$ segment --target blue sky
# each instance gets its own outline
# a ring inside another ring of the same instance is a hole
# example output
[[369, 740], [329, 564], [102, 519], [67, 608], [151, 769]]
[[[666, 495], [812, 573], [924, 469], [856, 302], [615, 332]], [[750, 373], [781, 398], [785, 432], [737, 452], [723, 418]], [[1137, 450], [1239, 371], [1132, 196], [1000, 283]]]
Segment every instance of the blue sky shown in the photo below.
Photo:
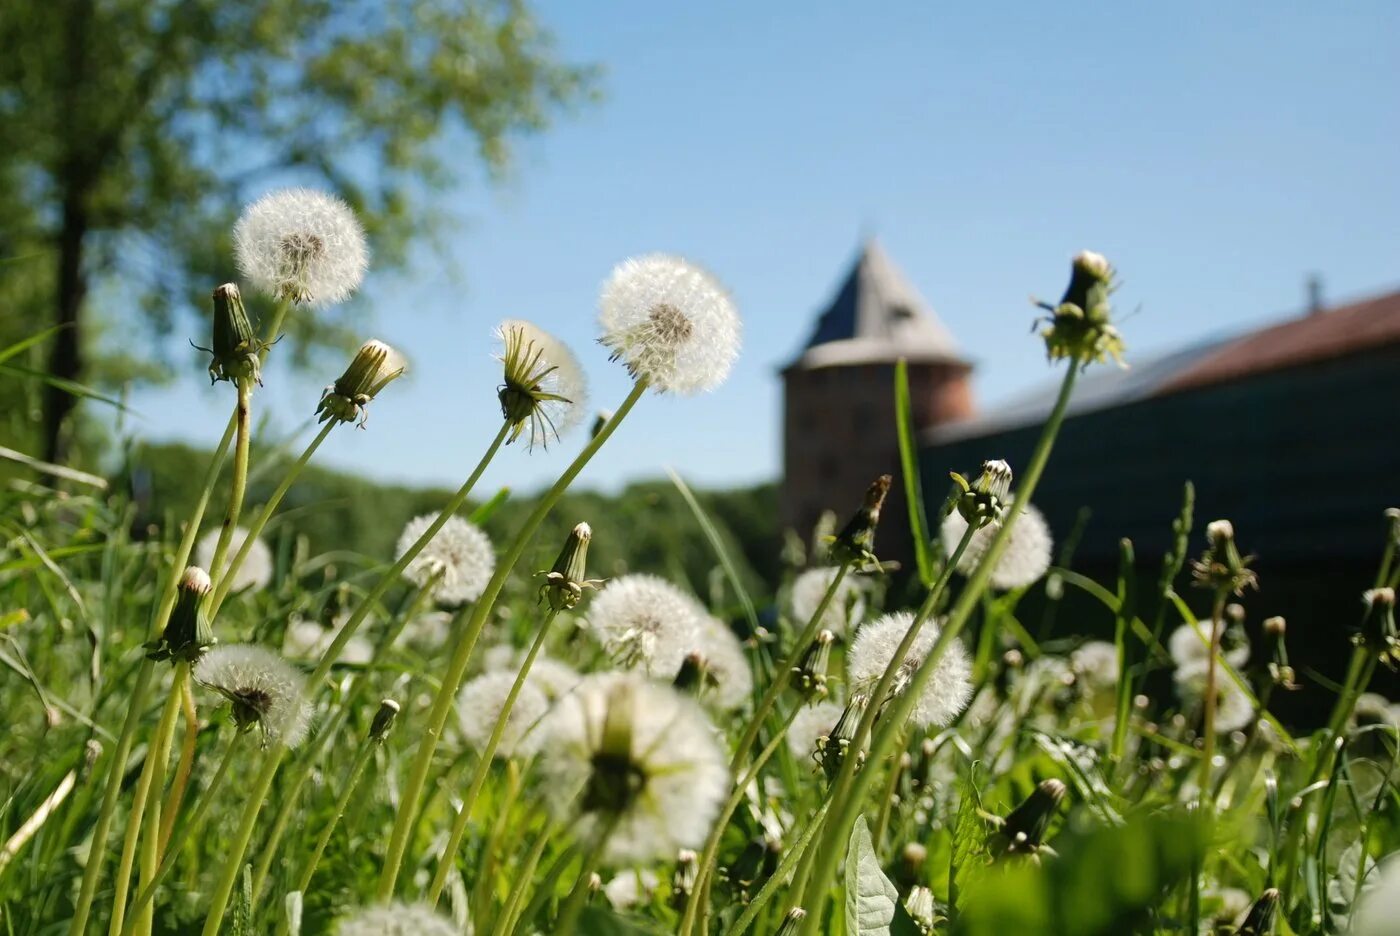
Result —
[[[775, 371], [797, 352], [866, 233], [878, 237], [976, 361], [977, 402], [985, 407], [1048, 378], [1041, 345], [1030, 334], [1030, 294], [1056, 298], [1073, 252], [1086, 247], [1106, 253], [1120, 269], [1122, 326], [1132, 357], [1298, 312], [1306, 273], [1323, 275], [1327, 299], [1339, 300], [1400, 286], [1400, 55], [1400, 6], [1391, 2], [1103, 4], [574, 3], [535, 3], [565, 58], [604, 64], [603, 102], [561, 118], [552, 132], [521, 142], [512, 176], [493, 188], [472, 172], [449, 204], [459, 223], [448, 244], [448, 265], [428, 254], [409, 275], [369, 277], [374, 334], [404, 349], [414, 371], [375, 403], [367, 432], [336, 432], [318, 460], [393, 480], [456, 485], [499, 426], [489, 331], [501, 317], [529, 317], [574, 345], [590, 374], [595, 405], [611, 408], [627, 393], [627, 377], [593, 341], [596, 290], [613, 263], [633, 253], [658, 250], [685, 254], [714, 270], [732, 289], [745, 321], [745, 351], [729, 382], [704, 398], [646, 400], [590, 466], [581, 484], [609, 488], [674, 467], [699, 485], [722, 486], [774, 478], [780, 468], [780, 387]], [[138, 395], [136, 432], [209, 441], [222, 429], [230, 393], [200, 389], [200, 365], [173, 400], [169, 389]], [[529, 490], [553, 479], [578, 446], [577, 436], [544, 454], [507, 450], [481, 484]], [[296, 378], [272, 364], [262, 401], [279, 414], [309, 412], [321, 385], [335, 376]], [[297, 419], [281, 414], [274, 425], [290, 432]]]

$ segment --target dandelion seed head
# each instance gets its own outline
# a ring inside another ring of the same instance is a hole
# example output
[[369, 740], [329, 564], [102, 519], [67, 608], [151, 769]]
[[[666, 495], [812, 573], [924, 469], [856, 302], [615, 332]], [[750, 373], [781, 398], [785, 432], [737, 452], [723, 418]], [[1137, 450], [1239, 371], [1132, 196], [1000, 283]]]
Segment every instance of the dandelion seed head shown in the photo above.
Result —
[[583, 839], [595, 839], [604, 827], [613, 826], [605, 850], [605, 862], [614, 865], [673, 858], [680, 848], [697, 848], [707, 835], [730, 783], [727, 758], [718, 741], [716, 729], [696, 703], [667, 686], [651, 683], [635, 672], [594, 673], [555, 705], [545, 720], [540, 769], [553, 813], [572, 822]]
[[1381, 861], [1378, 868], [1370, 877], [1370, 886], [1364, 886], [1352, 924], [1351, 936], [1393, 936], [1396, 920], [1400, 918], [1400, 855], [1393, 854]]
[[[457, 701], [457, 710], [463, 737], [473, 749], [480, 751], [485, 748], [516, 679], [517, 671], [499, 670], [484, 673], [467, 682], [460, 690]], [[542, 734], [536, 728], [550, 707], [544, 692], [532, 682], [533, 668], [521, 688], [507, 717], [504, 731], [494, 754], [496, 758], [529, 757], [538, 750]]]
[[335, 932], [336, 936], [459, 936], [460, 931], [452, 921], [438, 914], [426, 904], [407, 904], [395, 902], [387, 905], [363, 909], [339, 920]]
[[1070, 666], [1076, 678], [1091, 691], [1101, 692], [1113, 689], [1119, 681], [1118, 653], [1115, 644], [1104, 641], [1088, 641], [1070, 654]]
[[305, 696], [303, 675], [279, 655], [263, 647], [249, 644], [219, 645], [209, 650], [195, 666], [194, 675], [197, 681], [227, 698], [232, 705], [235, 719], [244, 731], [257, 725], [267, 743], [279, 743], [293, 748], [305, 739], [310, 727], [311, 707]]
[[[239, 592], [249, 589], [261, 590], [271, 582], [273, 573], [273, 558], [270, 548], [260, 539], [255, 539], [234, 577], [230, 591]], [[212, 566], [221, 529], [216, 527], [203, 535], [197, 543], [195, 553], [197, 565], [213, 572]], [[226, 573], [229, 564], [243, 546], [249, 534], [248, 530], [240, 526], [233, 529], [223, 567], [216, 573], [221, 576]]]
[[[972, 696], [971, 663], [966, 650], [960, 641], [954, 640], [947, 646], [910, 714], [911, 722], [919, 726], [944, 726], [951, 723], [967, 705]], [[884, 615], [858, 629], [847, 658], [848, 677], [852, 693], [868, 693], [872, 691], [893, 659], [896, 651], [914, 620], [914, 615], [908, 611]], [[941, 629], [938, 622], [930, 620], [923, 625], [901, 665], [891, 687], [895, 695], [903, 693], [938, 638]]]
[[[1254, 719], [1254, 707], [1246, 694], [1227, 673], [1216, 671], [1216, 708], [1214, 726], [1216, 734], [1226, 734], [1245, 729]], [[1203, 705], [1207, 681], [1207, 673], [1205, 668], [1184, 673], [1178, 669], [1175, 680], [1178, 694], [1185, 705], [1198, 709]]]
[[271, 192], [246, 207], [234, 227], [233, 236], [236, 261], [242, 275], [259, 290], [274, 298], [321, 306], [342, 302], [356, 291], [368, 266], [368, 251], [362, 227], [351, 209], [341, 199], [313, 189], [293, 188]]
[[601, 342], [639, 379], [645, 379], [659, 391], [688, 395], [713, 389], [726, 379], [740, 348], [740, 321], [728, 293], [709, 273], [679, 258], [658, 253], [627, 260], [617, 266], [603, 286], [600, 303]]
[[678, 671], [684, 659], [694, 648], [701, 620], [707, 615], [697, 600], [659, 577], [646, 574], [630, 574], [612, 580], [592, 600], [588, 608], [586, 626], [616, 664], [629, 669], [640, 669], [659, 678], [668, 679]]
[[547, 445], [550, 436], [561, 437], [579, 424], [587, 410], [588, 394], [585, 375], [574, 354], [563, 342], [531, 323], [523, 320], [505, 320], [497, 327], [495, 336], [503, 345], [497, 358], [504, 366], [504, 382], [500, 389], [500, 399], [507, 419], [518, 420], [515, 437], [529, 428], [529, 446]]
[[420, 649], [431, 650], [440, 648], [446, 643], [451, 631], [451, 627], [454, 616], [451, 612], [440, 610], [429, 610], [419, 614], [405, 626], [404, 636], [407, 641]]
[[843, 706], [829, 700], [802, 707], [794, 717], [786, 733], [786, 739], [789, 749], [800, 765], [809, 765], [817, 751], [819, 740], [830, 737], [843, 712]]
[[[865, 590], [860, 579], [848, 574], [843, 577], [821, 619], [820, 629], [829, 630], [834, 634], [843, 635], [849, 631], [853, 623], [862, 620], [865, 610]], [[839, 570], [835, 567], [819, 567], [806, 570], [797, 576], [792, 585], [789, 601], [793, 621], [800, 628], [810, 621]]]
[[[282, 652], [289, 658], [307, 660], [319, 660], [339, 635], [350, 616], [347, 612], [338, 613], [332, 627], [324, 627], [317, 621], [299, 617], [289, 621], [284, 637]], [[373, 644], [363, 636], [355, 635], [348, 640], [342, 648], [337, 658], [337, 662], [354, 665], [366, 665], [371, 661], [374, 651]]]
[[639, 904], [650, 901], [659, 884], [659, 877], [651, 869], [629, 869], [616, 875], [604, 885], [603, 891], [612, 907], [621, 910], [629, 909]]
[[[1040, 511], [1027, 503], [1016, 521], [1007, 545], [990, 577], [991, 586], [1002, 591], [1030, 585], [1046, 573], [1050, 565], [1053, 540], [1049, 527]], [[988, 550], [999, 528], [998, 523], [992, 523], [975, 531], [958, 562], [958, 571], [966, 576], [971, 574]], [[967, 521], [955, 510], [942, 523], [942, 538], [946, 553], [951, 556], [967, 529]], [[1003, 514], [1003, 522], [1017, 509], [1012, 501]]]
[[[1174, 630], [1168, 639], [1168, 649], [1176, 665], [1178, 678], [1187, 678], [1198, 673], [1203, 675], [1207, 670], [1210, 656], [1209, 645], [1211, 635], [1210, 622], [1198, 621], [1193, 624], [1182, 624]], [[1232, 633], [1233, 647], [1222, 646], [1224, 659], [1237, 669], [1244, 666], [1249, 661], [1250, 645], [1244, 634]], [[1220, 630], [1225, 630], [1223, 623]]]
[[[536, 656], [529, 673], [529, 680], [552, 702], [574, 689], [583, 678], [574, 668], [541, 652]], [[488, 649], [483, 656], [485, 670], [505, 670], [517, 673], [525, 657], [524, 651], [507, 644], [499, 644]]]
[[694, 648], [704, 658], [709, 678], [714, 683], [709, 692], [702, 697], [722, 710], [731, 711], [742, 707], [749, 699], [753, 690], [753, 678], [747, 657], [739, 640], [729, 627], [714, 617], [706, 615], [699, 624]]
[[[442, 575], [432, 594], [435, 599], [447, 604], [458, 605], [476, 600], [483, 592], [495, 569], [496, 559], [490, 539], [478, 526], [463, 518], [454, 516], [448, 518], [442, 527], [404, 570], [404, 577], [420, 586], [426, 585], [435, 575]], [[436, 520], [436, 514], [426, 514], [409, 521], [398, 540], [396, 554], [402, 557]]]

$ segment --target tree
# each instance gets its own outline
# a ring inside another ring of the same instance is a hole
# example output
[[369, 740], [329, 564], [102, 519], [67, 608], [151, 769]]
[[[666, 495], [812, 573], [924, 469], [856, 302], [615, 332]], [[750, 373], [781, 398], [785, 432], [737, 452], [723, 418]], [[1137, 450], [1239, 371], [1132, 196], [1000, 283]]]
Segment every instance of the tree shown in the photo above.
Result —
[[[211, 285], [231, 278], [227, 232], [240, 205], [274, 181], [321, 185], [337, 191], [359, 212], [374, 243], [376, 267], [403, 263], [409, 244], [442, 221], [431, 195], [460, 181], [466, 141], [493, 175], [507, 167], [512, 137], [545, 128], [554, 112], [592, 92], [595, 70], [556, 63], [551, 41], [522, 2], [507, 0], [7, 0], [0, 8], [0, 123], [7, 127], [0, 155], [0, 258], [47, 255], [52, 273], [25, 272], [23, 289], [2, 299], [30, 324], [40, 316], [59, 326], [48, 350], [47, 371], [64, 381], [83, 378], [94, 285], [109, 282], [117, 304], [139, 313], [121, 318], [121, 328], [168, 333], [180, 312], [203, 308]], [[44, 388], [42, 441], [46, 459], [58, 461], [65, 449], [64, 422], [74, 404], [71, 395], [53, 385]], [[342, 338], [343, 317], [293, 322], [290, 336], [302, 359], [309, 348]], [[47, 311], [23, 306], [42, 301]]]

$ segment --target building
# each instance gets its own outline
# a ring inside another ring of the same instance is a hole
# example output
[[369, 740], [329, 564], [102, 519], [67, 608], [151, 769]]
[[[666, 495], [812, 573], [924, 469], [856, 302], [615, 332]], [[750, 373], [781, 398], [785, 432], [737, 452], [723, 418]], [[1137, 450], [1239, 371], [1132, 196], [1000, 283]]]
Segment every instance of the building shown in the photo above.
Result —
[[905, 557], [911, 552], [892, 399], [895, 363], [902, 357], [908, 362], [912, 417], [920, 433], [975, 415], [969, 379], [971, 365], [961, 354], [950, 332], [874, 240], [866, 241], [799, 356], [781, 372], [784, 384], [784, 484], [782, 494], [783, 523], [806, 535], [825, 510], [854, 511], [867, 485], [880, 474], [895, 474], [896, 481], [882, 518], [879, 554]]

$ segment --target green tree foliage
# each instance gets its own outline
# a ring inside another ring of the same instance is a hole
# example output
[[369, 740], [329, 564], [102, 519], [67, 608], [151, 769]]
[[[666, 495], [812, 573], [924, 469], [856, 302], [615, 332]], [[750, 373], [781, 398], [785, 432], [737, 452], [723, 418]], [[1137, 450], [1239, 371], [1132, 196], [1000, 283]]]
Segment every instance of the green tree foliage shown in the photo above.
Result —
[[[0, 167], [0, 347], [52, 323], [65, 325], [46, 350], [40, 367], [61, 378], [156, 376], [137, 336], [166, 333], [215, 284], [230, 279], [228, 230], [240, 204], [271, 183], [295, 182], [329, 187], [352, 203], [371, 234], [377, 268], [403, 263], [410, 244], [442, 222], [433, 209], [433, 194], [460, 181], [470, 149], [493, 175], [508, 167], [512, 137], [545, 128], [554, 112], [591, 91], [594, 71], [557, 62], [550, 39], [523, 3], [506, 0], [9, 0], [0, 7], [0, 122], [6, 129]], [[347, 339], [344, 312], [318, 318], [296, 316], [290, 338], [300, 353]], [[64, 449], [63, 423], [73, 397], [52, 386], [43, 390], [43, 448], [51, 460]], [[140, 315], [121, 316], [102, 373], [87, 371], [96, 340], [88, 321], [97, 309], [140, 309]]]

